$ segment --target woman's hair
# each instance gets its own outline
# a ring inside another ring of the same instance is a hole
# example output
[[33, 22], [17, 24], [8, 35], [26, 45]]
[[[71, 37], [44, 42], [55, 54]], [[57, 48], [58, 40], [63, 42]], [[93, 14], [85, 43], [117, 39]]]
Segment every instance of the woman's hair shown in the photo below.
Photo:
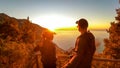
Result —
[[49, 40], [53, 39], [53, 37], [55, 33], [47, 29], [43, 31], [42, 36], [47, 39], [51, 39]]

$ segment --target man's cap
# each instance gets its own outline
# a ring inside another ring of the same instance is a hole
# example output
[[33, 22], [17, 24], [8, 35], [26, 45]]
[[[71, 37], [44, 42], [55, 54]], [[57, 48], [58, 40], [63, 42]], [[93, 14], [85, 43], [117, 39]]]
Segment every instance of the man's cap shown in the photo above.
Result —
[[79, 27], [80, 26], [82, 28], [87, 28], [88, 26], [88, 21], [86, 19], [82, 18], [80, 20], [76, 21], [76, 25], [77, 23]]

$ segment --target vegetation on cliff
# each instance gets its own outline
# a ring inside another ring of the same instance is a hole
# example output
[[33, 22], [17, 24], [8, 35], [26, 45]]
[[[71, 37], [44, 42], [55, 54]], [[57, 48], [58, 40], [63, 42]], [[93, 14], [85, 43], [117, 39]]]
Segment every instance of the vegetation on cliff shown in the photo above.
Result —
[[[37, 47], [35, 46], [40, 46], [42, 42], [40, 41], [44, 38], [41, 34], [47, 29], [45, 28], [44, 28], [38, 25], [33, 23], [27, 19], [17, 19], [13, 17], [11, 17], [3, 13], [0, 13], [0, 67], [5, 68], [26, 68], [30, 65], [28, 64], [33, 62], [31, 61], [30, 61], [33, 56], [35, 48]], [[57, 54], [58, 53], [63, 53], [62, 51], [60, 52], [60, 48], [57, 46], [56, 45], [57, 50]]]

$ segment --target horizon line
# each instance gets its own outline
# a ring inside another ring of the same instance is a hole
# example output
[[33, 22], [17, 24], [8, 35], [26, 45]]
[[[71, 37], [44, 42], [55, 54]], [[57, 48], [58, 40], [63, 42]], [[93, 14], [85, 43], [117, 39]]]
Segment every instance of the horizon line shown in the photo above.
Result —
[[[64, 28], [66, 27], [62, 28], [57, 28], [54, 30], [77, 30], [77, 28], [71, 27], [73, 28], [68, 27]], [[88, 30], [92, 30], [99, 31], [105, 31], [109, 28], [88, 28]]]

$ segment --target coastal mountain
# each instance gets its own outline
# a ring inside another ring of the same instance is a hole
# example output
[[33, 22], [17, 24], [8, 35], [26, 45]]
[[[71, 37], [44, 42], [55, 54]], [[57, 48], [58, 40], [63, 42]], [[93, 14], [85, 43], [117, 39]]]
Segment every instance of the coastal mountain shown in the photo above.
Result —
[[[44, 36], [42, 36], [42, 32], [43, 32], [47, 29], [39, 25], [35, 24], [30, 21], [29, 22], [29, 17], [26, 19], [17, 19], [13, 17], [8, 16], [7, 14], [1, 13], [0, 14], [0, 68], [28, 68], [34, 60], [37, 60], [35, 59], [34, 58], [32, 62], [31, 60], [35, 55], [34, 56], [35, 51], [34, 51], [37, 46], [41, 46], [42, 41], [44, 38]], [[63, 50], [56, 45], [57, 53], [57, 55], [60, 54], [58, 55], [62, 54], [62, 55], [64, 54], [64, 50]], [[41, 56], [40, 53], [39, 56]], [[40, 66], [42, 66], [41, 64]], [[34, 68], [36, 68], [35, 66]]]

